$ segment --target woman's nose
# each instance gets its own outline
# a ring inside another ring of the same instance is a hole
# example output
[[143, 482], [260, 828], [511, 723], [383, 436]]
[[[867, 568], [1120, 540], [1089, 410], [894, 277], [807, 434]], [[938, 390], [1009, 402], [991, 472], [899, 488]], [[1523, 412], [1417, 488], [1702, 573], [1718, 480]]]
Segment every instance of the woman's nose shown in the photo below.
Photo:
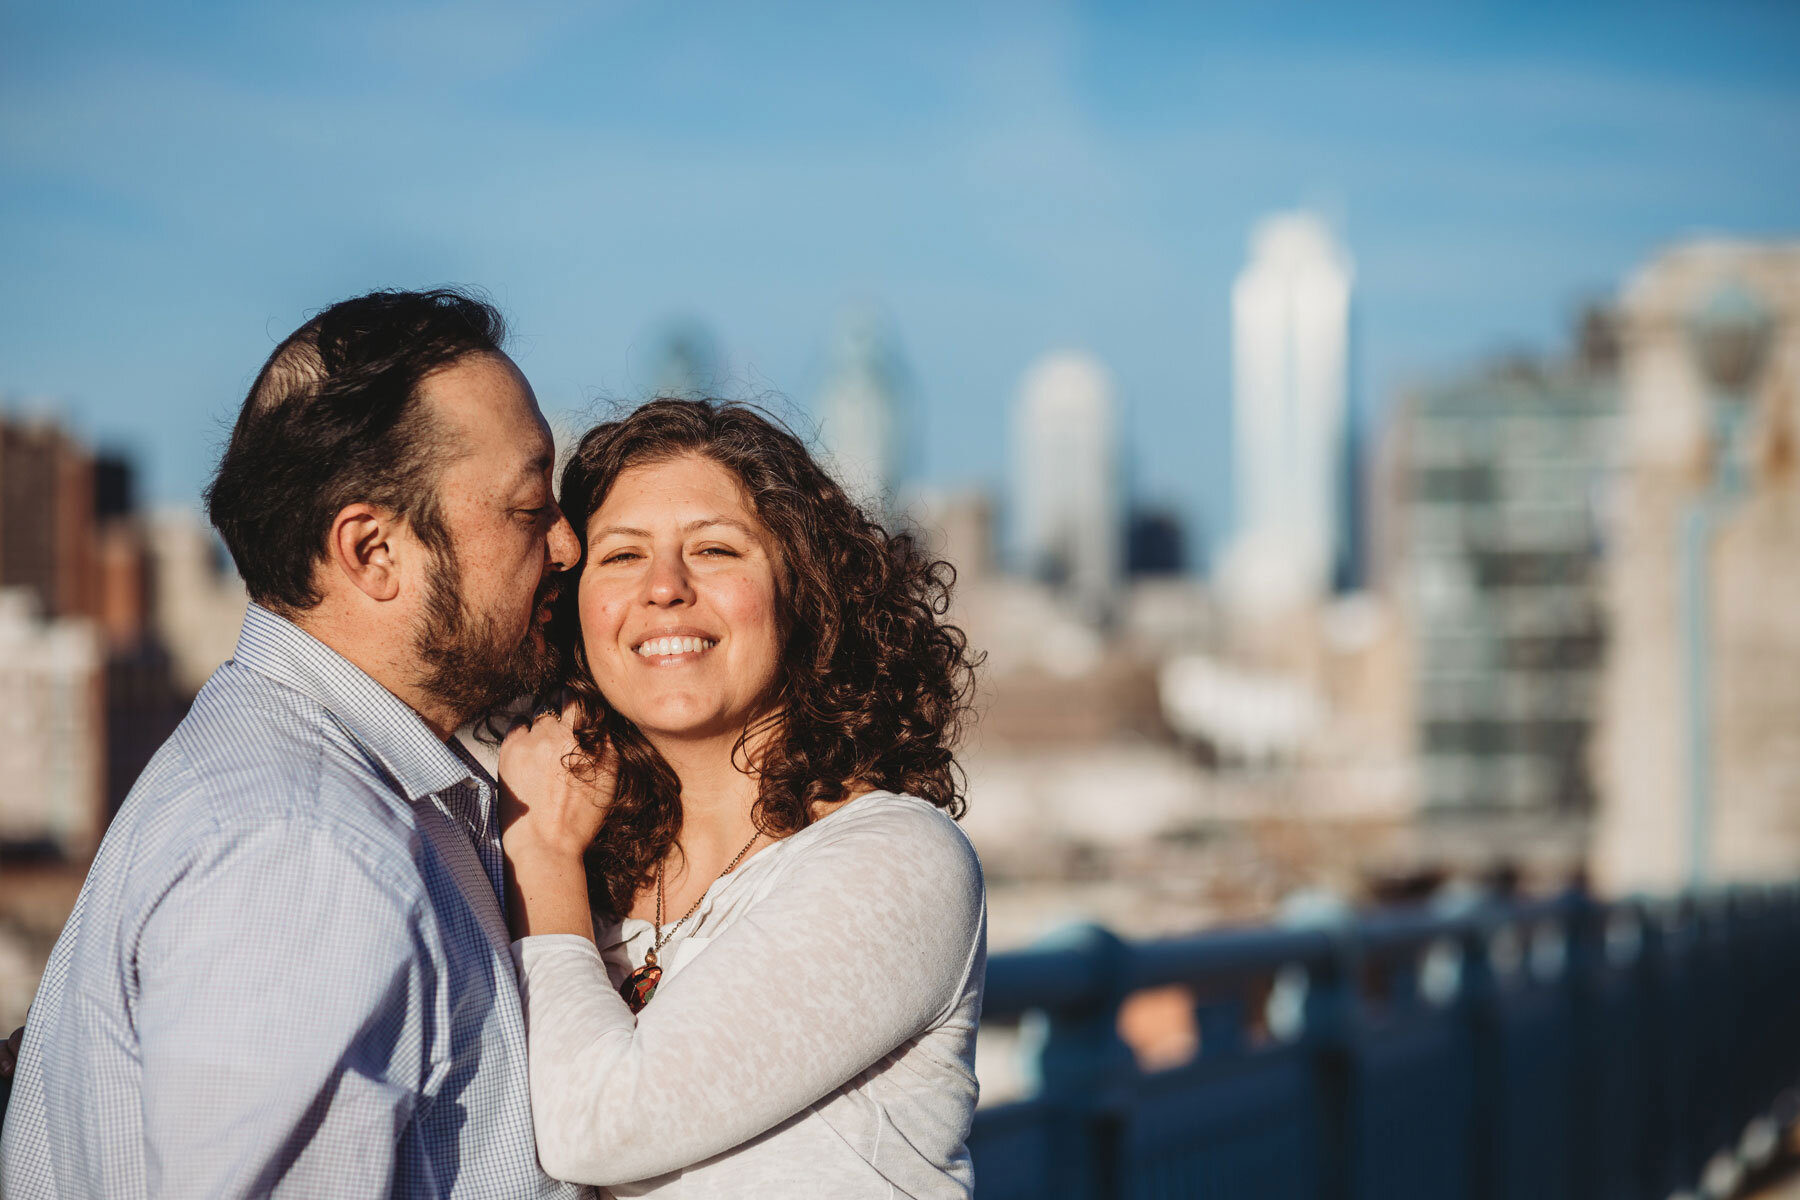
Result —
[[648, 599], [651, 604], [665, 606], [692, 602], [691, 582], [681, 559], [678, 555], [671, 557], [660, 557], [653, 562], [647, 578]]

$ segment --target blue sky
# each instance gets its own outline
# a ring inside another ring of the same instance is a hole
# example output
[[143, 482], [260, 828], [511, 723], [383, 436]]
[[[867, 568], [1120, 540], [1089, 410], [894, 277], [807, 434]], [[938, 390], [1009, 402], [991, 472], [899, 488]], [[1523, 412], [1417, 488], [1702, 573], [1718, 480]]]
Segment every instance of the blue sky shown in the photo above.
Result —
[[275, 341], [324, 303], [377, 286], [481, 285], [510, 315], [517, 357], [553, 416], [642, 394], [660, 331], [672, 318], [701, 318], [725, 347], [734, 388], [809, 406], [846, 307], [876, 302], [890, 315], [918, 383], [918, 471], [937, 484], [1002, 483], [1007, 416], [1021, 373], [1040, 352], [1073, 345], [1100, 355], [1119, 382], [1134, 492], [1177, 505], [1215, 541], [1229, 520], [1229, 286], [1255, 219], [1277, 209], [1315, 205], [1339, 223], [1357, 266], [1358, 401], [1375, 418], [1398, 389], [1513, 347], [1557, 347], [1578, 304], [1607, 294], [1663, 244], [1699, 232], [1793, 237], [1800, 224], [1800, 5], [1471, 5], [719, 4], [648, 0], [609, 4], [27, 5], [0, 1], [0, 387], [18, 404], [57, 406], [92, 439], [137, 453], [152, 501], [193, 502], [248, 381]]

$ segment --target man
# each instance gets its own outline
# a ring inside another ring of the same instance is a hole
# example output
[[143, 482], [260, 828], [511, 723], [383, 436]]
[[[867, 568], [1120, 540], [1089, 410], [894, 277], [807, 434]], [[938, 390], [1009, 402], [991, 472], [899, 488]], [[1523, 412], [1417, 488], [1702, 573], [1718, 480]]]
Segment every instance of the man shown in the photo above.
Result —
[[465, 294], [380, 292], [329, 307], [277, 348], [251, 388], [208, 495], [209, 511], [253, 597], [234, 658], [215, 673], [115, 817], [52, 958], [28, 1019], [0, 1150], [0, 1189], [7, 1197], [575, 1197], [580, 1191], [542, 1175], [531, 1137], [523, 1025], [500, 901], [502, 870], [493, 781], [451, 737], [471, 717], [548, 679], [551, 654], [542, 631], [560, 572], [575, 565], [580, 548], [551, 494], [552, 441], [528, 384], [504, 353], [499, 314]]

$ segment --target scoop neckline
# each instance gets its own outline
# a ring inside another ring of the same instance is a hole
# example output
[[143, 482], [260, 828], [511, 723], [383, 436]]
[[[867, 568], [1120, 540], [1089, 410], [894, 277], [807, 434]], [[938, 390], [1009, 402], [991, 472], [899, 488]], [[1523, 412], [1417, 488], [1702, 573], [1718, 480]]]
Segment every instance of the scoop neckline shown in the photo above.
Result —
[[[719, 876], [703, 893], [699, 903], [701, 909], [705, 908], [715, 892], [732, 879], [741, 878], [758, 862], [803, 838], [832, 819], [873, 797], [900, 798], [901, 794], [884, 789], [876, 788], [857, 796], [795, 833], [772, 842], [767, 848], [750, 857], [737, 869], [728, 874]], [[654, 922], [644, 918], [625, 916], [618, 919], [622, 942], [630, 939], [625, 933], [628, 926], [635, 925], [647, 929], [654, 929]]]

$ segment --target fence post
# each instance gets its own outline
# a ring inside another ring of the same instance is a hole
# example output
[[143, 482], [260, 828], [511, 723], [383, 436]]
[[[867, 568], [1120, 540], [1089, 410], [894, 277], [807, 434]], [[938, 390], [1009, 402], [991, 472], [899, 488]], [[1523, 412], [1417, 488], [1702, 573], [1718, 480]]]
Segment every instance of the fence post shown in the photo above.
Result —
[[[1477, 910], [1458, 939], [1460, 954], [1459, 988], [1454, 1002], [1468, 1042], [1474, 1076], [1465, 1194], [1478, 1200], [1495, 1200], [1504, 1195], [1505, 1160], [1501, 1145], [1504, 1115], [1503, 1098], [1504, 1074], [1499, 987], [1489, 946], [1499, 929], [1508, 924], [1511, 913], [1490, 903]], [[1521, 939], [1522, 970], [1529, 970], [1530, 932], [1514, 926], [1513, 933]]]
[[1315, 967], [1309, 967], [1303, 1022], [1304, 1036], [1311, 1042], [1314, 1082], [1318, 1103], [1322, 1200], [1353, 1200], [1355, 1114], [1352, 1040], [1355, 1036], [1359, 958], [1348, 929], [1336, 933], [1334, 954]]
[[1646, 1126], [1649, 1130], [1647, 1169], [1655, 1195], [1665, 1195], [1688, 1185], [1681, 1144], [1678, 1106], [1681, 1084], [1676, 1068], [1683, 1056], [1677, 1042], [1689, 1034], [1676, 1012], [1671, 924], [1678, 906], [1672, 902], [1647, 902], [1643, 902], [1644, 924], [1639, 970], [1646, 1004], [1644, 1056], [1650, 1067]]
[[1066, 1124], [1066, 1136], [1061, 1139], [1063, 1194], [1082, 1200], [1111, 1200], [1117, 1193], [1119, 1115], [1129, 1083], [1136, 1073], [1135, 1059], [1117, 1031], [1118, 1009], [1129, 988], [1131, 947], [1110, 932], [1097, 926], [1076, 926], [1050, 938], [1045, 945], [1077, 954], [1090, 985], [1087, 1004], [1049, 1011], [1047, 1036], [1038, 1058], [1043, 1097], [1052, 1102]]
[[1607, 910], [1579, 885], [1564, 894], [1567, 955], [1562, 985], [1568, 989], [1573, 1049], [1573, 1115], [1567, 1181], [1571, 1198], [1601, 1197], [1604, 1183], [1599, 1168], [1601, 1117], [1602, 1073], [1607, 1064], [1601, 1024], [1601, 990], [1607, 965]]

